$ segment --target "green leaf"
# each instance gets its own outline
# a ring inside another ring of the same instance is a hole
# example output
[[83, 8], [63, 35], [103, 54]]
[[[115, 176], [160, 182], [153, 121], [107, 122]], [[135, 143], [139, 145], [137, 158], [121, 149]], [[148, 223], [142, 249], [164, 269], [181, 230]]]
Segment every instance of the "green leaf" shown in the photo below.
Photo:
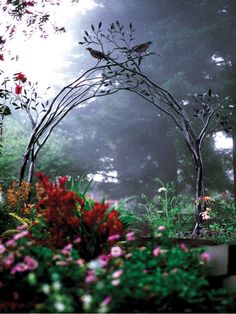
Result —
[[88, 183], [83, 192], [83, 195], [84, 197], [90, 188], [93, 182], [94, 177], [94, 175]]

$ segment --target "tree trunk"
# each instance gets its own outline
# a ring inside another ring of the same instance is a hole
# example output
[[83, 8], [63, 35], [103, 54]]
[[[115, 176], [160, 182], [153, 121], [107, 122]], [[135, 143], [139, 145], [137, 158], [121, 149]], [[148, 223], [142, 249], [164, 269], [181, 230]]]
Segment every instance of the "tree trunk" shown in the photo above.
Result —
[[197, 155], [197, 159], [195, 160], [196, 166], [196, 181], [195, 202], [195, 210], [196, 222], [195, 227], [191, 235], [191, 237], [196, 238], [198, 238], [200, 235], [204, 237], [206, 235], [206, 231], [204, 222], [201, 214], [204, 210], [205, 206], [203, 197], [205, 196], [204, 190], [203, 177], [203, 166], [201, 152], [201, 148], [197, 145], [196, 149], [195, 151]]
[[28, 163], [30, 158], [30, 151], [28, 150], [25, 154], [22, 161], [21, 167], [19, 173], [19, 178], [18, 182], [19, 186], [24, 179], [27, 166]]
[[[32, 182], [34, 170], [35, 162], [35, 158], [34, 156], [31, 156], [30, 167], [29, 165], [28, 176], [28, 181], [31, 185]], [[33, 155], [33, 153], [31, 154]]]

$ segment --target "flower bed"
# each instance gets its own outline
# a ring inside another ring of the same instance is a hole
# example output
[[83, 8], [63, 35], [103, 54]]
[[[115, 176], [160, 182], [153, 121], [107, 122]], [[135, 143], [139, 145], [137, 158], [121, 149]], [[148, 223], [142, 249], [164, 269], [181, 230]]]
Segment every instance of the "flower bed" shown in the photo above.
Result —
[[210, 256], [204, 249], [191, 247], [182, 242], [174, 243], [166, 237], [168, 230], [163, 226], [158, 226], [155, 238], [146, 239], [143, 243], [136, 239], [136, 235], [119, 209], [111, 208], [105, 203], [94, 202], [88, 199], [83, 194], [65, 189], [65, 178], [61, 178], [58, 184], [51, 183], [48, 177], [41, 174], [39, 176], [40, 183], [37, 189], [37, 202], [32, 206], [35, 210], [34, 214], [24, 211], [23, 219], [16, 215], [20, 222], [12, 236], [7, 233], [2, 237], [0, 245], [0, 312], [121, 312], [187, 312], [234, 312], [234, 295], [225, 289], [221, 288], [212, 289], [208, 277]]

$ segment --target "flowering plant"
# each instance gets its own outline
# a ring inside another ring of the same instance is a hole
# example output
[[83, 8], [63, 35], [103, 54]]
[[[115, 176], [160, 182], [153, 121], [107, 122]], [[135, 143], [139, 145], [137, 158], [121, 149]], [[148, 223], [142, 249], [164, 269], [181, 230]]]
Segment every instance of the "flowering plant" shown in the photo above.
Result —
[[[130, 312], [202, 312], [206, 311], [219, 312], [231, 311], [231, 294], [222, 289], [212, 290], [206, 277], [206, 269], [211, 256], [202, 249], [191, 249], [184, 244], [167, 246], [147, 243], [146, 247], [135, 246], [132, 241], [134, 240], [134, 234], [130, 231], [126, 236], [126, 244], [113, 244], [109, 250], [95, 258], [86, 261], [80, 257], [80, 251], [76, 245], [81, 239], [76, 239], [73, 243], [69, 243], [61, 249], [40, 245], [37, 240], [31, 238], [29, 231], [22, 229], [18, 233], [8, 240], [2, 239], [0, 243], [0, 312], [74, 312], [78, 313], [87, 312], [126, 312], [128, 307]], [[165, 231], [161, 227], [159, 232]], [[115, 239], [115, 234], [111, 240]]]
[[110, 254], [101, 257], [105, 263], [101, 263], [99, 259], [97, 265], [95, 263], [88, 265], [86, 287], [87, 295], [82, 299], [84, 312], [95, 312], [105, 313], [110, 312], [123, 313], [127, 311], [127, 307], [131, 313], [139, 312], [146, 313], [176, 312], [178, 313], [187, 312], [196, 312], [201, 313], [205, 311], [219, 312], [225, 310], [225, 306], [229, 306], [230, 299], [226, 292], [222, 289], [212, 290], [204, 273], [210, 258], [209, 254], [201, 249], [191, 249], [183, 244], [178, 246], [174, 245], [168, 248], [160, 246], [153, 247], [150, 243], [145, 247], [122, 247], [115, 246], [111, 248]]
[[38, 221], [32, 229], [34, 236], [43, 240], [45, 244], [55, 247], [60, 248], [73, 241], [80, 247], [82, 256], [87, 259], [94, 257], [101, 253], [102, 247], [111, 236], [117, 235], [121, 236], [124, 232], [119, 212], [113, 208], [109, 208], [110, 205], [88, 200], [80, 194], [80, 196], [76, 193], [65, 188], [66, 177], [60, 177], [58, 183], [51, 183], [48, 176], [38, 172], [37, 176], [41, 184], [37, 186], [38, 196], [39, 199], [35, 206], [38, 212]]
[[79, 300], [79, 293], [78, 289], [68, 288], [75, 287], [76, 283], [81, 282], [85, 275], [84, 266], [84, 261], [79, 258], [79, 254], [72, 244], [60, 250], [54, 249], [40, 245], [29, 236], [29, 232], [24, 229], [9, 239], [0, 241], [0, 270], [1, 274], [0, 285], [0, 312], [28, 312], [32, 311], [41, 312], [71, 312], [76, 311], [81, 312], [81, 303]]

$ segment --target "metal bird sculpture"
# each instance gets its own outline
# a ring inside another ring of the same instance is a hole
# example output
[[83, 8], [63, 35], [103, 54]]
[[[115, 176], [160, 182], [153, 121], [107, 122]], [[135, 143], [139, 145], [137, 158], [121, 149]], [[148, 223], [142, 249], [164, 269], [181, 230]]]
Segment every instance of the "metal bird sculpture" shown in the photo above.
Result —
[[104, 59], [108, 59], [108, 55], [107, 57], [103, 52], [96, 50], [93, 49], [89, 47], [90, 48], [86, 48], [86, 50], [88, 50], [92, 56], [93, 57], [100, 60]]
[[141, 53], [146, 52], [146, 51], [148, 48], [152, 43], [152, 41], [149, 41], [138, 45], [133, 48], [133, 51], [137, 53]]

